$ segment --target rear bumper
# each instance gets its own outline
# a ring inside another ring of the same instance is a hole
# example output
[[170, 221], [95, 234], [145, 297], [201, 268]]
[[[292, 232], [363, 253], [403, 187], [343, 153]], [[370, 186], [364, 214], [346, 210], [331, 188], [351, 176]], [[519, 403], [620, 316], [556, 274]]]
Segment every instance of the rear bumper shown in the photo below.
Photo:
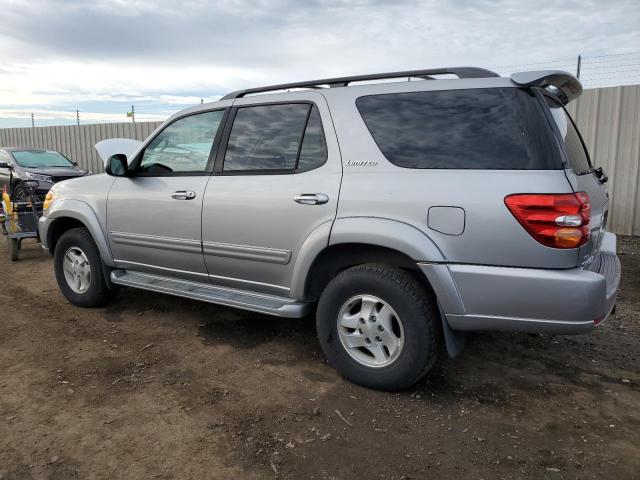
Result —
[[420, 265], [433, 285], [451, 329], [464, 331], [495, 330], [573, 334], [589, 332], [610, 314], [615, 304], [621, 269], [615, 248], [616, 244], [615, 235], [606, 232], [599, 254], [589, 267], [564, 270], [552, 270], [464, 265]]

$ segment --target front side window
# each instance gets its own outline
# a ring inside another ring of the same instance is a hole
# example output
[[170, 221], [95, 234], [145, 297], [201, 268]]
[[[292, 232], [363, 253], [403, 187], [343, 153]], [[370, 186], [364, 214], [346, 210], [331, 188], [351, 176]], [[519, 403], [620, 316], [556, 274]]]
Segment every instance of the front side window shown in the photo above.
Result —
[[487, 88], [415, 92], [366, 96], [357, 99], [356, 105], [365, 123], [381, 151], [390, 162], [400, 167], [425, 169], [562, 169], [562, 161], [551, 129], [537, 98], [531, 91], [514, 88]]
[[221, 109], [188, 116], [180, 119], [171, 124], [153, 139], [146, 148], [136, 172], [145, 175], [157, 175], [183, 173], [205, 172], [216, 134], [224, 113]]
[[568, 162], [571, 168], [578, 173], [585, 171], [591, 168], [589, 157], [578, 132], [573, 122], [562, 105], [549, 97], [545, 97], [559, 131], [561, 139], [564, 144]]
[[12, 153], [17, 164], [22, 167], [29, 168], [62, 167], [72, 167], [72, 163], [65, 157], [59, 153], [54, 151], [40, 150], [14, 150]]
[[241, 107], [237, 111], [225, 153], [223, 171], [282, 171], [309, 170], [323, 164], [326, 158], [326, 147], [319, 113], [316, 106], [302, 103], [298, 104], [281, 104]]

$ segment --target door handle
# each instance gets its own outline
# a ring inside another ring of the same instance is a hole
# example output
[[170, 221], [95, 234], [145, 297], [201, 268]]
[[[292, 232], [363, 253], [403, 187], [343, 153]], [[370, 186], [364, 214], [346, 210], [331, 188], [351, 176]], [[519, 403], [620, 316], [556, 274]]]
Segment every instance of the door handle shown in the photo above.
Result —
[[178, 200], [190, 200], [195, 198], [196, 197], [196, 193], [192, 191], [184, 190], [179, 190], [170, 195], [172, 196], [171, 197]]
[[308, 205], [318, 205], [327, 203], [329, 201], [329, 197], [325, 194], [319, 193], [305, 193], [294, 196], [294, 200], [298, 203]]

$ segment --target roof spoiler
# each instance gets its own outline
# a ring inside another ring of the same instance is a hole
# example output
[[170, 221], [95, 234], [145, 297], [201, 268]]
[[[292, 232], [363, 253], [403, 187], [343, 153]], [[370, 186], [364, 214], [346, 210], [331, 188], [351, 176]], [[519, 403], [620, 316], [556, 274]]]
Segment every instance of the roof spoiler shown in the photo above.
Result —
[[553, 70], [544, 70], [540, 71], [519, 72], [511, 74], [511, 79], [516, 85], [528, 87], [537, 87], [546, 89], [564, 105], [565, 105], [581, 95], [583, 90], [582, 85], [578, 79], [573, 75], [565, 71]]

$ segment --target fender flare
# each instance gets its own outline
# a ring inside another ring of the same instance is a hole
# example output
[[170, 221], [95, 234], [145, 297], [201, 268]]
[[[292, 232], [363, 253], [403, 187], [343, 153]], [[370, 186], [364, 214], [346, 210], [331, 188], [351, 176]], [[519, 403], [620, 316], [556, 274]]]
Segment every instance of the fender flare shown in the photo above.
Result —
[[414, 226], [395, 220], [377, 217], [343, 217], [331, 222], [325, 222], [314, 229], [304, 242], [297, 256], [292, 275], [290, 297], [302, 300], [307, 277], [316, 258], [327, 247], [340, 244], [356, 243], [389, 248], [405, 254], [417, 262], [443, 262], [444, 258], [441, 252], [431, 238]]
[[[113, 257], [105, 234], [102, 228], [95, 212], [90, 205], [82, 201], [73, 199], [61, 199], [53, 204], [47, 216], [52, 225], [56, 220], [64, 218], [72, 218], [84, 224], [91, 234], [97, 246], [103, 261], [107, 266], [114, 267]], [[47, 234], [46, 244], [51, 246], [50, 236], [53, 229], [48, 227]]]
[[425, 233], [413, 225], [396, 220], [379, 217], [366, 217], [352, 217], [338, 218], [334, 223], [330, 238], [329, 245], [334, 245], [344, 243], [364, 243], [393, 249], [405, 254], [417, 262], [441, 262], [445, 261], [443, 254], [432, 239]]

